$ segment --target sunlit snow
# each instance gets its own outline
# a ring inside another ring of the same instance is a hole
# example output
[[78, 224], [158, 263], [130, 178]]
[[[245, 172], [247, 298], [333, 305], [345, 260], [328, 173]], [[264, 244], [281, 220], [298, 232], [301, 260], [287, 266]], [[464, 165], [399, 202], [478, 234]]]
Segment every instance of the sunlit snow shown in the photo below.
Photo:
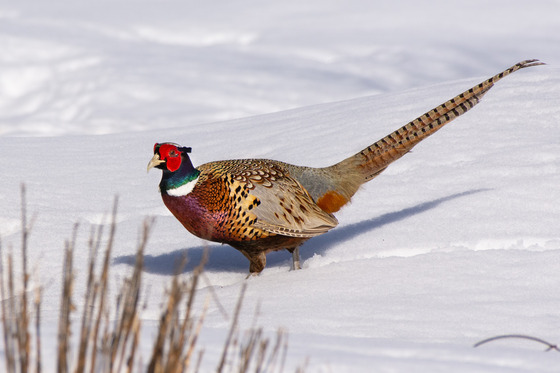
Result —
[[[3, 251], [18, 251], [20, 237], [19, 184], [27, 184], [28, 214], [35, 217], [30, 243], [29, 262], [33, 284], [43, 283], [43, 346], [46, 371], [55, 371], [54, 346], [44, 341], [56, 338], [64, 241], [71, 237], [74, 222], [80, 224], [75, 262], [76, 269], [86, 268], [90, 226], [106, 222], [115, 196], [119, 196], [117, 234], [111, 270], [114, 287], [130, 272], [142, 222], [147, 215], [157, 217], [145, 257], [148, 304], [143, 313], [143, 348], [147, 349], [159, 314], [163, 294], [183, 253], [188, 253], [190, 272], [208, 247], [207, 281], [200, 285], [199, 300], [201, 304], [212, 287], [224, 308], [232, 311], [242, 284], [248, 282], [241, 327], [250, 327], [259, 304], [258, 324], [271, 333], [281, 327], [289, 331], [288, 372], [308, 360], [307, 372], [557, 372], [560, 356], [528, 341], [501, 341], [474, 349], [473, 343], [498, 334], [522, 333], [560, 343], [560, 33], [559, 1], [429, 1], [300, 1], [262, 2], [247, 0], [223, 2], [165, 1], [20, 1], [0, 4], [0, 235]], [[521, 70], [499, 82], [474, 109], [429, 138], [359, 191], [350, 205], [337, 214], [340, 226], [301, 247], [303, 271], [291, 271], [291, 254], [284, 252], [270, 254], [262, 275], [246, 280], [248, 261], [231, 247], [205, 242], [188, 233], [165, 208], [158, 193], [159, 171], [146, 174], [154, 143], [170, 141], [191, 147], [194, 166], [213, 160], [258, 157], [311, 166], [324, 166], [340, 161], [457, 94], [517, 62], [536, 57], [548, 64]], [[212, 302], [199, 343], [205, 348], [204, 370], [214, 369], [230, 322]], [[77, 308], [85, 285], [84, 271], [77, 270], [75, 289]]]

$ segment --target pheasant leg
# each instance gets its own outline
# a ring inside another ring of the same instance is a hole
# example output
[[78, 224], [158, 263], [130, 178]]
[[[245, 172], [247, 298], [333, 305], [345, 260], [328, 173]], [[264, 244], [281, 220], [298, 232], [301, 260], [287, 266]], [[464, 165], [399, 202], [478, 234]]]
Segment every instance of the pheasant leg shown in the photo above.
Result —
[[298, 246], [291, 250], [293, 262], [293, 270], [297, 270], [301, 269], [300, 261], [299, 246]]

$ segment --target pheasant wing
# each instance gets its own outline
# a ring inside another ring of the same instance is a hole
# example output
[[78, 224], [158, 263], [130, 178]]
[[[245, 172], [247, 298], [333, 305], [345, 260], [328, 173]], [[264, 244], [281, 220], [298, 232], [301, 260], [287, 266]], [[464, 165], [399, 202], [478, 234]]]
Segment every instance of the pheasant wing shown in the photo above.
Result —
[[260, 203], [254, 212], [258, 219], [253, 226], [269, 232], [287, 236], [300, 237], [312, 237], [322, 234], [335, 227], [338, 223], [337, 219], [331, 214], [327, 213], [320, 209], [300, 183], [296, 180], [290, 177], [284, 177], [279, 179], [270, 187], [266, 187], [261, 184], [256, 184], [254, 189], [250, 193], [259, 199]]

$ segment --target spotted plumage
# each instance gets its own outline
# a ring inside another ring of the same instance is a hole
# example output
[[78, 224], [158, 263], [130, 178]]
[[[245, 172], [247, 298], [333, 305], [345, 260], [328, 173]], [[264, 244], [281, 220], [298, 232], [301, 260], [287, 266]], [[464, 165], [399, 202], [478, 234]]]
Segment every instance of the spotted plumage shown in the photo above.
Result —
[[415, 145], [476, 105], [482, 97], [497, 81], [519, 69], [542, 64], [536, 60], [528, 60], [519, 63], [453, 98], [400, 128], [354, 155], [330, 167], [320, 168], [303, 167], [267, 159], [246, 159], [211, 162], [195, 168], [188, 155], [192, 149], [171, 143], [159, 143], [154, 146], [154, 155], [147, 168], [157, 167], [163, 171], [160, 187], [163, 202], [184, 227], [196, 236], [212, 241], [230, 244], [249, 259], [251, 274], [261, 273], [266, 264], [266, 252], [285, 249], [294, 254], [294, 268], [299, 268], [299, 246], [309, 238], [322, 234], [339, 224], [333, 214], [346, 204], [362, 184], [376, 177], [391, 163], [411, 150]]

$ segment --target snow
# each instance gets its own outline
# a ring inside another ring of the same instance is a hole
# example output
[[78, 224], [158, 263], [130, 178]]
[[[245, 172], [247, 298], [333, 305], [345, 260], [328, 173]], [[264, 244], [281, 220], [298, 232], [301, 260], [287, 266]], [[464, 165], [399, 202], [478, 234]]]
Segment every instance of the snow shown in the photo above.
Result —
[[[143, 318], [145, 345], [157, 323], [163, 290], [168, 286], [177, 262], [186, 251], [191, 260], [186, 273], [197, 264], [205, 248], [211, 249], [206, 275], [199, 292], [200, 303], [213, 288], [222, 305], [231, 313], [243, 282], [248, 284], [240, 326], [250, 327], [258, 304], [260, 308], [257, 323], [271, 333], [281, 327], [289, 331], [288, 369], [293, 370], [308, 358], [307, 371], [545, 372], [558, 370], [558, 355], [528, 341], [500, 341], [474, 349], [471, 345], [493, 335], [522, 333], [559, 343], [560, 202], [560, 30], [558, 1], [473, 1], [461, 5], [446, 1], [416, 2], [314, 1], [265, 3], [247, 0], [233, 2], [125, 1], [22, 1], [0, 4], [0, 204], [0, 240], [9, 251], [19, 247], [20, 220], [19, 185], [25, 181], [30, 215], [36, 216], [30, 240], [30, 264], [33, 284], [44, 283], [42, 341], [55, 337], [64, 241], [70, 238], [75, 221], [80, 223], [75, 268], [85, 268], [90, 225], [105, 223], [115, 195], [119, 196], [117, 238], [111, 270], [114, 288], [131, 270], [142, 221], [149, 215], [157, 218], [146, 254], [144, 280], [150, 294]], [[340, 226], [308, 242], [301, 248], [303, 271], [290, 271], [291, 256], [285, 252], [269, 254], [266, 270], [258, 277], [245, 280], [249, 262], [235, 250], [190, 236], [165, 208], [158, 193], [159, 172], [145, 172], [155, 142], [171, 141], [192, 147], [194, 164], [221, 159], [258, 157], [311, 166], [325, 166], [343, 159], [462, 91], [525, 58], [539, 58], [549, 65], [522, 70], [500, 81], [474, 109], [429, 138], [359, 191], [350, 205], [337, 214]], [[200, 338], [205, 350], [204, 370], [214, 369], [229, 322], [212, 303]], [[76, 271], [75, 300], [85, 289], [84, 272]]]

